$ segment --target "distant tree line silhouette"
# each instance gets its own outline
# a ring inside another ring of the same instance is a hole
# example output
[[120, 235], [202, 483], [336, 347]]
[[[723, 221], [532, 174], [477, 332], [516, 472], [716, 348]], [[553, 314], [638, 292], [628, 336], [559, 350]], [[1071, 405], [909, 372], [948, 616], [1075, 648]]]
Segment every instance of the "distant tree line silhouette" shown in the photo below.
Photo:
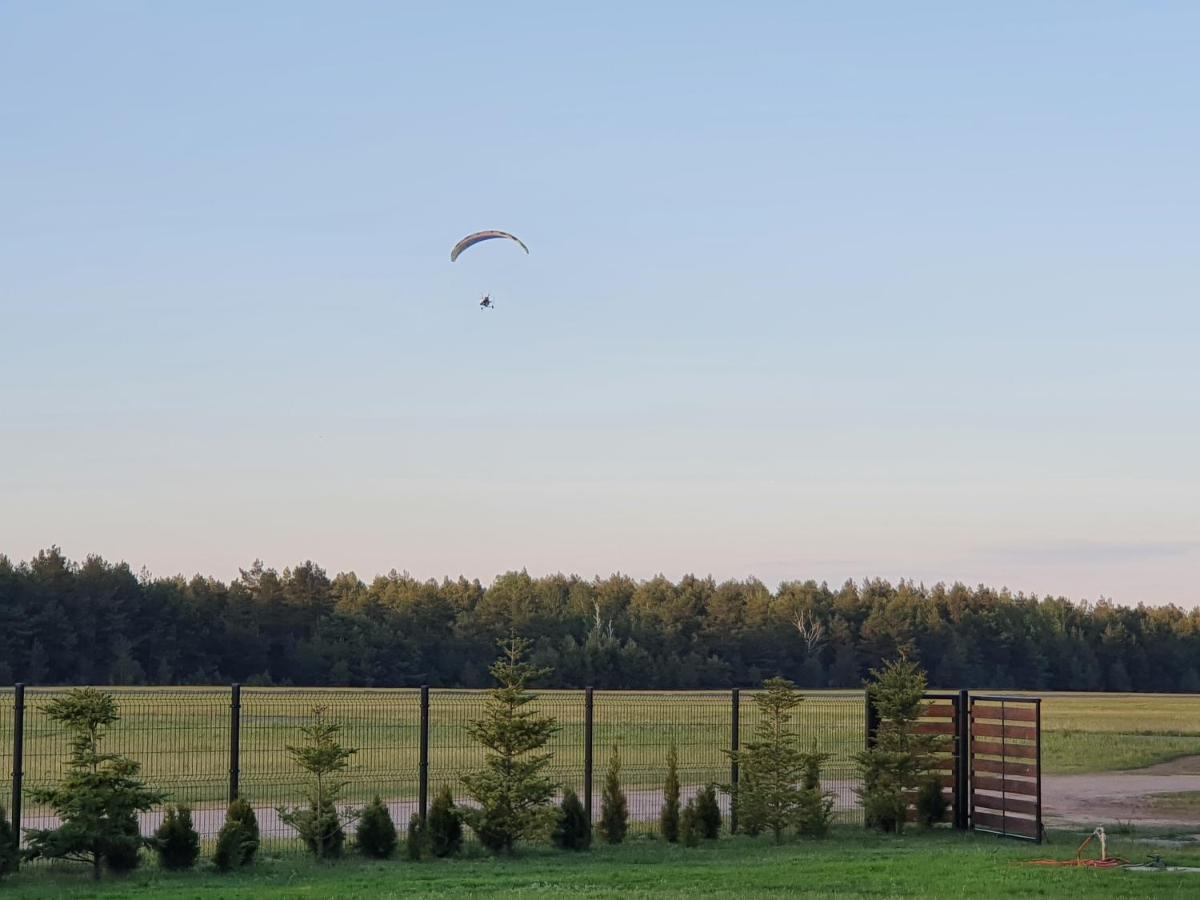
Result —
[[784, 583], [774, 592], [755, 579], [720, 582], [696, 576], [638, 581], [619, 574], [595, 579], [507, 572], [488, 586], [465, 578], [423, 581], [395, 571], [366, 583], [350, 572], [331, 578], [311, 561], [277, 573], [257, 562], [229, 584], [207, 577], [151, 577], [94, 556], [74, 564], [54, 547], [21, 564], [0, 556], [0, 684], [204, 684], [223, 683], [372, 686], [486, 686], [497, 640], [513, 632], [532, 639], [532, 663], [553, 668], [550, 687], [694, 689], [753, 685], [779, 674], [806, 688], [859, 687], [868, 669], [903, 652], [926, 668], [934, 688], [1200, 692], [1200, 611], [1168, 606], [1121, 607], [1106, 601], [1088, 604], [956, 584], [928, 586], [869, 579], [832, 588], [812, 581]]

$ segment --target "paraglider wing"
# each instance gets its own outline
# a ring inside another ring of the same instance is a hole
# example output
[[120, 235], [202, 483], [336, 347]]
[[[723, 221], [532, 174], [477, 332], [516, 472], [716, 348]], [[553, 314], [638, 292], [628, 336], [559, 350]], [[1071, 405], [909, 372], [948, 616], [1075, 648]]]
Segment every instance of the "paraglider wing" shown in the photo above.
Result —
[[514, 241], [528, 254], [528, 247], [517, 237], [506, 232], [495, 230], [488, 230], [471, 234], [459, 241], [454, 247], [451, 252], [450, 258], [453, 263], [461, 253], [468, 248], [480, 242], [488, 240], [502, 238]]

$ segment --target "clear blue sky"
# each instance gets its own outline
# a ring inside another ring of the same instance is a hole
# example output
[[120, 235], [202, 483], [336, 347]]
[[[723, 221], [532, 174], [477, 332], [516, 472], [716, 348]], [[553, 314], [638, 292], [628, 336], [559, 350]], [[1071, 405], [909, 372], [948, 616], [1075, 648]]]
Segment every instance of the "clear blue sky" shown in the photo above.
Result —
[[[0, 552], [21, 559], [52, 543], [167, 573], [231, 575], [258, 556], [277, 568], [311, 557], [330, 570], [490, 577], [501, 571], [740, 576], [962, 580], [1081, 598], [1196, 604], [1200, 541], [1200, 5], [1191, 2], [833, 3], [38, 3], [0, 2]], [[453, 241], [478, 228], [509, 228], [530, 243], [531, 256], [495, 242], [448, 263]], [[494, 313], [475, 306], [484, 290], [498, 297]]]

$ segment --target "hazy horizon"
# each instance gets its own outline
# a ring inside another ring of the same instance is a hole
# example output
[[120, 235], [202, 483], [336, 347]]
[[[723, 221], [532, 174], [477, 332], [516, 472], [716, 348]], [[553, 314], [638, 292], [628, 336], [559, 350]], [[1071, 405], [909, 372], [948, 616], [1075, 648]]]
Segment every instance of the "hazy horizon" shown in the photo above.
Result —
[[[454, 4], [121, 4], [6, 4], [0, 21], [0, 552], [20, 561], [55, 543], [76, 560], [91, 552], [160, 574], [233, 576], [257, 557], [278, 570], [310, 558], [329, 571], [491, 578], [507, 570], [732, 578], [959, 582], [1076, 599], [1199, 605], [1200, 307], [1200, 117], [1194, 115], [1200, 6], [1187, 3], [849, 4]], [[531, 248], [481, 244], [449, 263], [453, 242], [485, 227], [512, 230]]]

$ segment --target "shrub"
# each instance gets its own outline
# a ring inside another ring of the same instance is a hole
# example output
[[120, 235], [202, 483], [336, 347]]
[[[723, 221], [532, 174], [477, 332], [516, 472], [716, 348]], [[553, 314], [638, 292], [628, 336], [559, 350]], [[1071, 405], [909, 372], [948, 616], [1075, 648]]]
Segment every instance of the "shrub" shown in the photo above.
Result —
[[591, 826], [582, 803], [574, 791], [568, 789], [564, 794], [553, 835], [554, 844], [561, 849], [577, 850], [586, 850], [590, 846], [592, 837]]
[[250, 864], [254, 859], [260, 844], [260, 833], [257, 819], [252, 806], [245, 799], [237, 799], [229, 806], [224, 824], [219, 832], [213, 858], [214, 865], [220, 871], [224, 872]]
[[802, 773], [802, 785], [796, 809], [796, 827], [800, 834], [811, 837], [823, 837], [827, 834], [832, 823], [835, 794], [822, 791], [820, 777], [822, 766], [831, 754], [817, 752], [815, 739], [812, 748], [808, 753], [800, 754]]
[[387, 807], [377, 794], [369, 805], [365, 807], [359, 819], [356, 832], [356, 846], [360, 853], [370, 858], [385, 859], [391, 856], [397, 845], [397, 832]]
[[677, 750], [673, 742], [668, 749], [667, 762], [667, 774], [664, 786], [664, 801], [660, 816], [660, 833], [669, 842], [678, 842], [680, 833], [680, 788], [677, 767]]
[[463, 817], [461, 812], [455, 805], [450, 787], [445, 784], [435, 798], [429, 812], [426, 826], [428, 847], [433, 855], [440, 858], [456, 855], [461, 849], [463, 838]]
[[529, 684], [550, 671], [536, 667], [524, 660], [529, 647], [529, 641], [513, 637], [501, 644], [504, 653], [489, 671], [499, 685], [491, 689], [482, 716], [468, 727], [470, 735], [486, 749], [483, 769], [463, 777], [463, 783], [480, 808], [466, 813], [467, 820], [485, 847], [494, 852], [512, 853], [517, 841], [545, 831], [554, 822], [553, 797], [557, 785], [544, 772], [553, 754], [541, 751], [558, 728], [554, 719], [526, 706], [537, 696], [527, 690]]
[[91, 864], [94, 877], [99, 879], [102, 866], [124, 872], [139, 865], [139, 850], [149, 843], [140, 833], [136, 815], [166, 800], [166, 794], [148, 789], [139, 777], [140, 765], [125, 755], [102, 753], [100, 749], [108, 728], [120, 719], [114, 696], [93, 688], [76, 689], [46, 705], [48, 718], [63, 725], [71, 737], [66, 776], [58, 786], [29, 791], [34, 801], [50, 807], [61, 823], [57, 828], [28, 830], [28, 858], [63, 859]]
[[715, 786], [710, 784], [697, 793], [695, 800], [695, 809], [701, 835], [704, 839], [717, 839], [720, 834], [722, 816], [717, 799]]
[[19, 859], [18, 839], [16, 833], [7, 818], [4, 808], [0, 806], [0, 878], [17, 870]]
[[694, 798], [691, 798], [684, 808], [680, 817], [679, 828], [679, 836], [686, 847], [694, 847], [698, 846], [703, 835], [703, 825]]
[[344, 824], [357, 817], [358, 812], [340, 813], [336, 804], [345, 783], [333, 777], [348, 768], [348, 760], [358, 749], [343, 746], [337, 738], [342, 726], [325, 720], [326, 706], [313, 706], [311, 724], [299, 728], [305, 740], [303, 745], [286, 747], [288, 754], [296, 764], [311, 775], [307, 806], [277, 809], [281, 820], [296, 830], [310, 852], [320, 859], [341, 856], [345, 839]]
[[602, 807], [599, 828], [602, 839], [608, 844], [620, 844], [624, 839], [628, 830], [628, 808], [627, 799], [620, 785], [620, 774], [621, 764], [619, 748], [614, 745], [607, 770], [602, 797]]
[[944, 821], [949, 805], [944, 794], [940, 778], [935, 775], [926, 778], [921, 784], [916, 799], [917, 820], [924, 828], [929, 828], [938, 823]]
[[409, 821], [406, 838], [406, 856], [411, 861], [420, 861], [426, 853], [426, 830], [418, 813], [413, 813]]
[[155, 832], [155, 848], [161, 867], [171, 870], [181, 870], [193, 868], [198, 858], [200, 849], [199, 837], [194, 827], [190, 810], [187, 806], [180, 805], [167, 808], [163, 821]]

